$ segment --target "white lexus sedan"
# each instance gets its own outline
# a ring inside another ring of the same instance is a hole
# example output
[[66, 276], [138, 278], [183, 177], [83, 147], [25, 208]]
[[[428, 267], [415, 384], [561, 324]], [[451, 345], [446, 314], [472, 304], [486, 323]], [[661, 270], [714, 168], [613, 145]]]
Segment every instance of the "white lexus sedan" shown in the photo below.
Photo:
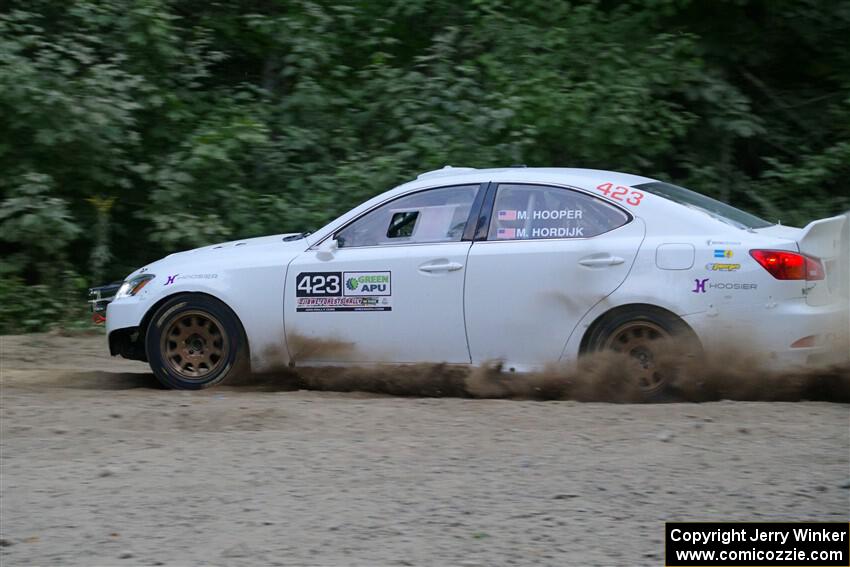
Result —
[[[742, 338], [782, 363], [803, 363], [826, 351], [847, 316], [847, 303], [836, 282], [844, 216], [818, 220], [801, 229], [777, 225], [687, 189], [645, 177], [599, 170], [538, 168], [477, 169], [448, 167], [433, 171], [371, 199], [312, 234], [284, 234], [229, 242], [173, 254], [129, 274], [105, 312], [110, 353], [148, 361], [159, 380], [169, 388], [207, 388], [240, 371], [267, 371], [271, 365], [350, 365], [432, 363], [479, 365], [499, 360], [505, 368], [523, 372], [606, 348], [632, 355], [638, 362], [635, 379], [647, 393], [664, 387], [665, 378], [654, 367], [658, 339], [674, 336], [694, 337], [704, 347]], [[334, 348], [297, 348], [311, 341]]]

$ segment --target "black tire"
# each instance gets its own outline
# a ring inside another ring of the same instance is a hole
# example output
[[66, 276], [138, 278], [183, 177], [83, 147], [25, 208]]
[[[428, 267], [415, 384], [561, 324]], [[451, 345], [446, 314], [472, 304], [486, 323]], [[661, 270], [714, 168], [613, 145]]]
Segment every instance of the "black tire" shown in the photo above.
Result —
[[145, 336], [145, 345], [148, 359], [155, 376], [164, 386], [174, 389], [199, 390], [218, 384], [227, 378], [248, 371], [248, 350], [243, 328], [235, 314], [222, 302], [210, 296], [197, 294], [178, 295], [163, 304], [152, 317]]
[[671, 386], [675, 381], [676, 365], [659, 364], [659, 360], [670, 354], [672, 348], [677, 356], [696, 356], [700, 351], [699, 342], [690, 327], [675, 315], [665, 310], [649, 306], [631, 306], [609, 312], [594, 324], [585, 342], [584, 353], [608, 351], [621, 352], [635, 359], [636, 365], [629, 369], [642, 398], [649, 401], [668, 400], [672, 393]]

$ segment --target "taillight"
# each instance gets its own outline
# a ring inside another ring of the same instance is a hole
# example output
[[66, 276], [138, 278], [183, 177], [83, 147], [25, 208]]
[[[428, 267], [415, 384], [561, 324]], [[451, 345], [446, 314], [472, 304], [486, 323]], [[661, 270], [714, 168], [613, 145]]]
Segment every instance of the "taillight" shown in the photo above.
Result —
[[819, 259], [807, 256], [805, 256], [806, 260], [806, 280], [821, 280], [825, 279], [825, 273], [823, 265]]
[[781, 280], [823, 280], [825, 275], [823, 266], [819, 259], [797, 253], [779, 250], [751, 250], [749, 254], [775, 278]]

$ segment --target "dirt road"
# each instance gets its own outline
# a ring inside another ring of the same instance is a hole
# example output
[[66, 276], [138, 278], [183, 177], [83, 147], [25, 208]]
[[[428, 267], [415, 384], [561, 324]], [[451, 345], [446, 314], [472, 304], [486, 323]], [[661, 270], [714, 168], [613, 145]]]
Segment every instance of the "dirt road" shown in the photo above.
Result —
[[2, 373], [0, 392], [0, 561], [4, 565], [467, 565], [662, 565], [664, 520], [847, 520], [850, 513], [850, 405], [823, 402], [728, 402], [647, 405], [440, 398], [431, 399], [225, 386], [198, 393], [159, 390], [145, 365], [106, 357], [103, 337], [1, 337]]

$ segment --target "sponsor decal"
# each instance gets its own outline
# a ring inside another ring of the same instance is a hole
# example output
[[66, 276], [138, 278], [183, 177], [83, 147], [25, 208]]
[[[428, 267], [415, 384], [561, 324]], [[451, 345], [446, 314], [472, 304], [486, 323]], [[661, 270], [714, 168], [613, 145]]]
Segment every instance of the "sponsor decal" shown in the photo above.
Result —
[[384, 272], [344, 272], [344, 279], [346, 283], [343, 295], [348, 296], [391, 296], [391, 274], [388, 270]]
[[367, 272], [301, 272], [296, 277], [296, 312], [365, 311], [391, 311], [391, 271], [369, 271]]
[[712, 283], [708, 285], [709, 289], [728, 290], [757, 290], [757, 284], [753, 283], [734, 283], [720, 282], [718, 283]]
[[335, 312], [339, 311], [343, 312], [366, 311], [391, 311], [391, 297], [355, 297], [348, 296], [344, 297], [300, 297], [296, 298], [296, 310], [299, 312]]
[[218, 274], [211, 274], [176, 274], [167, 276], [166, 282], [162, 285], [167, 286], [173, 284], [180, 280], [203, 279], [216, 279], [218, 276]]
[[708, 240], [707, 243], [708, 246], [737, 246], [743, 244], [738, 241], [732, 241], [712, 240]]
[[691, 293], [705, 293], [709, 290], [740, 291], [749, 291], [756, 290], [759, 284], [751, 283], [729, 282], [714, 282], [710, 283], [710, 278], [694, 279], [695, 286]]
[[736, 271], [741, 268], [741, 264], [725, 263], [710, 263], [705, 265], [708, 271]]
[[729, 249], [714, 249], [714, 258], [718, 258], [722, 259], [724, 258], [728, 259], [733, 257], [733, 251]]

